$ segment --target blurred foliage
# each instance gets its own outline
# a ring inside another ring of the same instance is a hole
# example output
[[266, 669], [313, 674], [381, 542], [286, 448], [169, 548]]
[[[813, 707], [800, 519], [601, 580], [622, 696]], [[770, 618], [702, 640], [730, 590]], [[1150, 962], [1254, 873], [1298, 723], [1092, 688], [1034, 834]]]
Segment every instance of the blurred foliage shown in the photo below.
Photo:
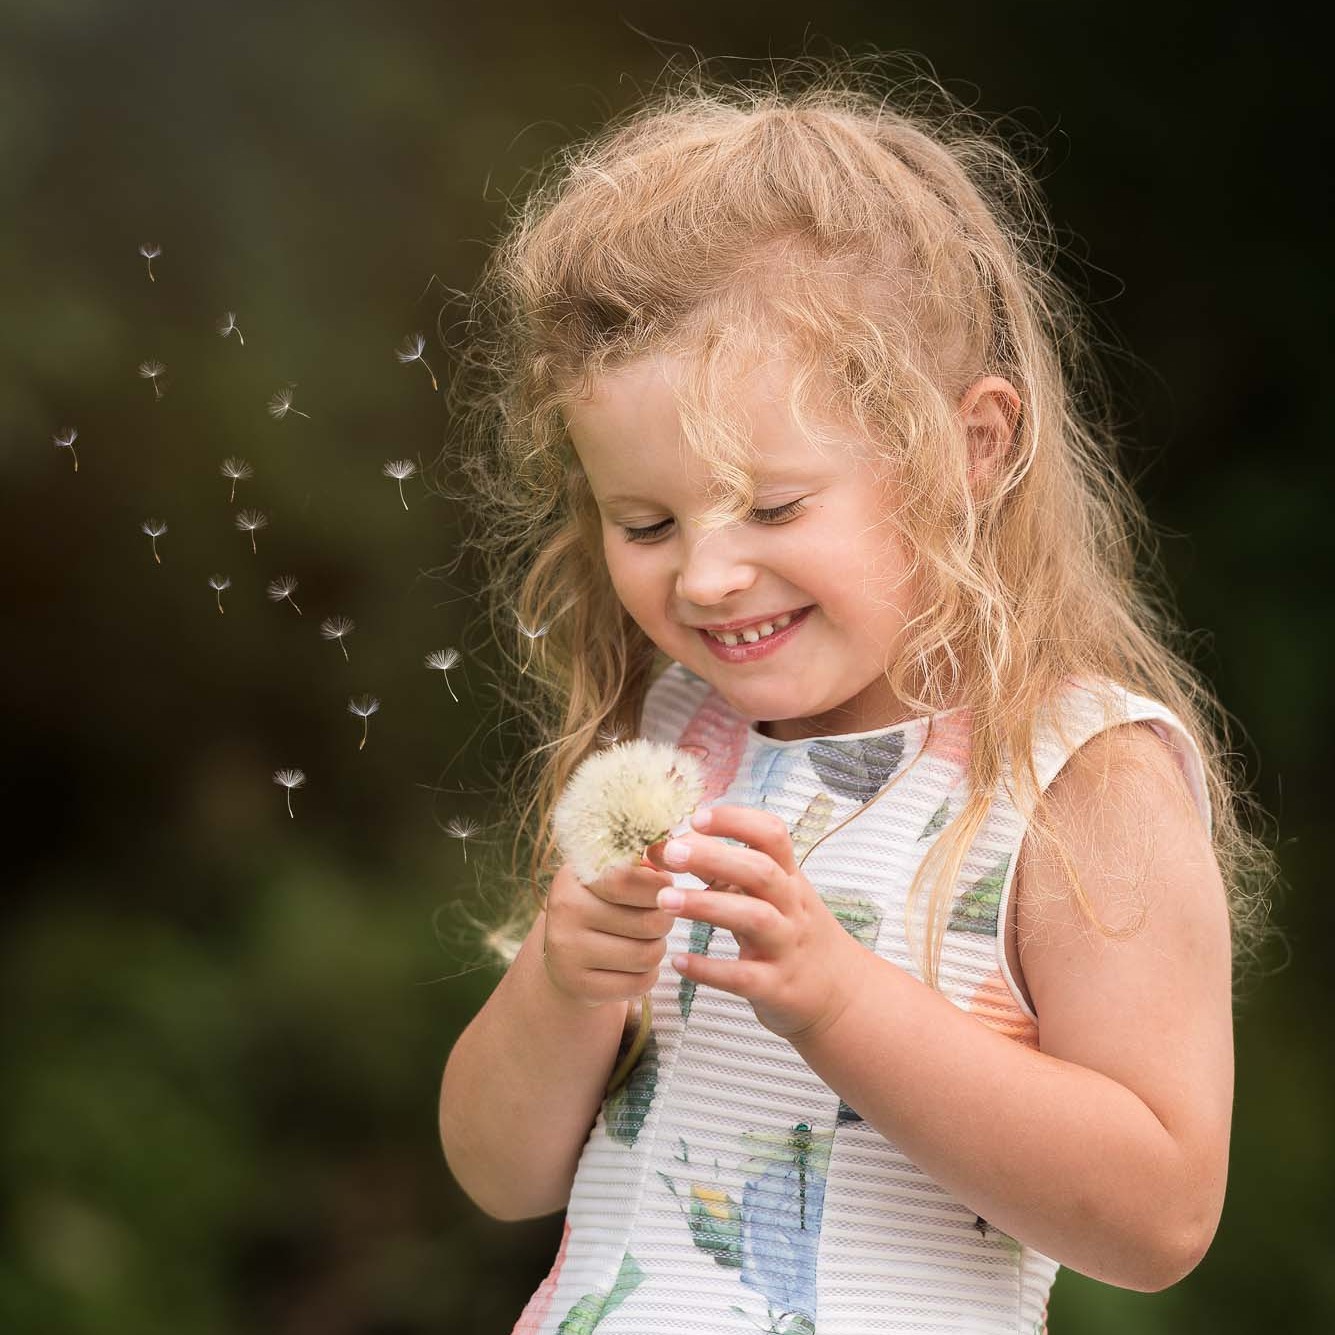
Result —
[[[1241, 725], [1240, 754], [1295, 889], [1319, 885], [1330, 728], [1329, 455], [1317, 412], [1331, 297], [1312, 180], [1326, 91], [1317, 50], [1274, 11], [1178, 5], [823, 6], [817, 30], [799, 6], [662, 8], [312, 4], [202, 6], [33, 0], [0, 11], [0, 285], [0, 516], [9, 550], [0, 570], [11, 826], [0, 1018], [5, 1065], [0, 1330], [20, 1332], [506, 1332], [555, 1253], [560, 1217], [506, 1226], [483, 1217], [453, 1185], [436, 1146], [435, 1095], [445, 1053], [493, 985], [466, 930], [483, 890], [443, 825], [456, 814], [483, 817], [510, 744], [493, 708], [487, 647], [466, 638], [476, 607], [456, 546], [461, 516], [414, 479], [404, 513], [384, 459], [433, 460], [449, 427], [425, 374], [391, 355], [407, 331], [432, 332], [447, 287], [468, 288], [510, 196], [544, 155], [650, 85], [667, 54], [737, 55], [736, 69], [837, 44], [924, 51], [955, 90], [1043, 143], [1042, 183], [1096, 315], [1132, 352], [1112, 362], [1132, 472], [1162, 535], [1164, 561], [1200, 660]], [[1324, 1024], [1333, 992], [1308, 943], [1331, 938], [1330, 901], [1298, 892], [1276, 906], [1284, 935], [1238, 1009], [1238, 1087], [1229, 1199], [1214, 1249], [1188, 1280], [1160, 1295], [1126, 1293], [1062, 1272], [1050, 1315], [1054, 1332], [1317, 1331], [1335, 1319], [1327, 1227], [1335, 1095]], [[453, 701], [422, 655], [454, 643], [466, 649]], [[370, 692], [383, 699], [363, 752], [346, 697]], [[256, 466], [231, 506], [217, 464], [230, 454]], [[269, 512], [255, 557], [232, 517], [243, 504]], [[348, 659], [316, 629], [332, 613], [355, 619]], [[291, 381], [308, 419], [268, 417], [268, 397]], [[266, 582], [293, 573], [303, 614], [264, 598]], [[134, 368], [151, 356], [169, 366], [161, 402]], [[273, 769], [303, 767], [290, 821]], [[152, 514], [168, 521], [157, 566], [138, 525]], [[49, 439], [77, 426], [80, 470]], [[231, 577], [220, 618], [207, 576]], [[215, 329], [235, 309], [246, 346]], [[150, 284], [139, 244], [162, 245]]]

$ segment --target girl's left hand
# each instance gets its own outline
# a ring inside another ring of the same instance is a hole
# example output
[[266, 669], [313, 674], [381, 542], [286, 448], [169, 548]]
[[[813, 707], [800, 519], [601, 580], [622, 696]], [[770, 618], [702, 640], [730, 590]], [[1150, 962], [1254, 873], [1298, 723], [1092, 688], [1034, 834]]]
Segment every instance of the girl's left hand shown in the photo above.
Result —
[[[855, 994], [871, 954], [844, 930], [797, 865], [787, 825], [776, 815], [742, 806], [727, 805], [698, 810], [691, 819], [696, 830], [710, 829], [711, 835], [679, 836], [650, 850], [651, 859], [668, 871], [688, 871], [703, 881], [729, 883], [746, 893], [666, 888], [658, 893], [658, 905], [680, 917], [707, 922], [733, 933], [740, 954], [735, 962], [692, 953], [673, 957], [672, 965], [684, 978], [739, 995], [751, 1003], [758, 1020], [770, 1031], [791, 1041], [816, 1036], [836, 1021]], [[741, 840], [748, 847], [737, 847], [714, 835]]]

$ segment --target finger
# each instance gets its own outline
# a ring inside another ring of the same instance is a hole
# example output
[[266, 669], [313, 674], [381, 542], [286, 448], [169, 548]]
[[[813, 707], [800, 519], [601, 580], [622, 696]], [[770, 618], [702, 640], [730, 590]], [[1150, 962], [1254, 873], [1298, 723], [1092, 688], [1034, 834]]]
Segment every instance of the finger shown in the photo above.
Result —
[[670, 874], [651, 867], [640, 865], [611, 869], [586, 885], [586, 889], [604, 903], [641, 908], [655, 908], [657, 891], [671, 882]]
[[674, 915], [658, 906], [638, 907], [608, 903], [595, 897], [584, 917], [585, 926], [609, 935], [632, 939], [651, 939], [665, 936], [672, 930]]
[[751, 962], [742, 960], [722, 960], [694, 953], [674, 955], [671, 961], [674, 970], [684, 978], [747, 998], [757, 993], [763, 980], [759, 968]]
[[774, 905], [758, 897], [728, 894], [710, 890], [690, 891], [670, 888], [660, 892], [660, 903], [678, 917], [706, 922], [729, 931], [751, 949], [762, 955], [772, 955], [778, 950], [784, 934], [785, 920]]
[[773, 860], [783, 872], [790, 875], [797, 872], [798, 868], [788, 824], [775, 813], [735, 804], [698, 809], [692, 816], [691, 824], [694, 829], [718, 837], [737, 839], [750, 848], [765, 854]]
[[783, 907], [789, 898], [784, 888], [787, 877], [775, 860], [766, 853], [709, 836], [690, 834], [674, 838], [664, 850], [668, 867], [687, 872], [701, 880], [714, 885], [731, 884], [748, 893]]

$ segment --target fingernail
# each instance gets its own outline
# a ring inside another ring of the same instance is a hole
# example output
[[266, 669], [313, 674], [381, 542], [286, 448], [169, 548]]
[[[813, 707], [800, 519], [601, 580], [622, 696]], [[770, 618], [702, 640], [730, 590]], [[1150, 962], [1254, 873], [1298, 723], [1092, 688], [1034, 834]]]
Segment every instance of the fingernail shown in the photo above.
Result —
[[662, 857], [665, 862], [678, 865], [685, 864], [690, 854], [690, 843], [680, 839], [671, 839], [664, 845]]
[[683, 892], [674, 888], [665, 888], [657, 895], [657, 902], [660, 908], [671, 911], [675, 911], [681, 908], [684, 902], [684, 896]]
[[707, 808], [699, 808], [691, 815], [691, 824], [698, 830], [704, 831], [708, 829], [712, 821], [712, 811]]

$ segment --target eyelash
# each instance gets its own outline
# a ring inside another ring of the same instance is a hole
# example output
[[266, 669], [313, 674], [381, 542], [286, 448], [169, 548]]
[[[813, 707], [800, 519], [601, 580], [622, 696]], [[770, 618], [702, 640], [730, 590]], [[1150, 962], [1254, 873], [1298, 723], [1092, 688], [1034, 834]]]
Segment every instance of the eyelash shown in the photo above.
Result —
[[[782, 523], [797, 517], [804, 509], [803, 500], [799, 499], [780, 506], [766, 509], [753, 509], [750, 516], [766, 524]], [[633, 543], [645, 543], [672, 521], [664, 520], [657, 524], [643, 528], [633, 528], [622, 526], [622, 533], [626, 540]]]

